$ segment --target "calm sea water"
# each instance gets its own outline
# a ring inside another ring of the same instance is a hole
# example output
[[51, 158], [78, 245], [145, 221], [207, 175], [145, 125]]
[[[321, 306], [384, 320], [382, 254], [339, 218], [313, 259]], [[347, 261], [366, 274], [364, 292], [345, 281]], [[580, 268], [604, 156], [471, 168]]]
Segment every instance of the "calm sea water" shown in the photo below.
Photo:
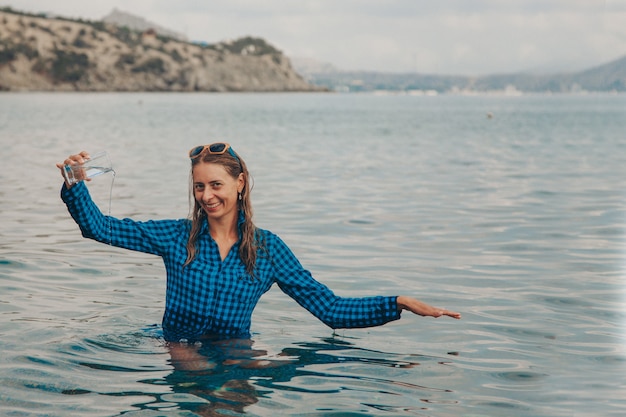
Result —
[[[2, 145], [0, 183], [0, 414], [6, 416], [187, 416], [198, 415], [313, 416], [626, 416], [626, 95], [429, 97], [317, 94], [7, 94], [0, 95], [0, 140]], [[463, 320], [422, 318], [404, 313], [402, 320], [378, 328], [332, 332], [278, 290], [269, 291], [254, 313], [252, 343], [208, 344], [186, 361], [175, 360], [158, 335], [164, 300], [164, 271], [159, 258], [109, 247], [83, 239], [58, 196], [62, 180], [54, 164], [78, 150], [108, 150], [117, 174], [100, 176], [89, 184], [94, 199], [107, 214], [138, 219], [181, 218], [188, 214], [188, 148], [219, 140], [228, 141], [245, 158], [255, 179], [253, 194], [256, 224], [280, 234], [314, 276], [344, 296], [407, 294], [463, 313]]]

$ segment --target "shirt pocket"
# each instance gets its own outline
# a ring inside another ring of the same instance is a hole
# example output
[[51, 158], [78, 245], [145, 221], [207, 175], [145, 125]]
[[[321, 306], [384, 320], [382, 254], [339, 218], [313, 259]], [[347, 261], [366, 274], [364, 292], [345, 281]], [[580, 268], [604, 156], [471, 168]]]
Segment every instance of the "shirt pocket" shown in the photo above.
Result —
[[265, 291], [264, 286], [260, 280], [247, 273], [244, 268], [236, 268], [235, 270], [223, 277], [220, 281], [219, 290], [220, 288], [220, 297], [226, 300], [230, 303], [237, 304], [256, 304], [256, 303]]

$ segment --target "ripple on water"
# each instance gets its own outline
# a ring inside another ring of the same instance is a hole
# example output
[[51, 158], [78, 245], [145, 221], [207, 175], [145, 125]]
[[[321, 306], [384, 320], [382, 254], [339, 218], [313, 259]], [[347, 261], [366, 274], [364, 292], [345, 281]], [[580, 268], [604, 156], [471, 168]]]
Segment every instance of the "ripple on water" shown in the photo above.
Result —
[[498, 390], [511, 391], [539, 391], [543, 390], [545, 381], [550, 375], [543, 373], [528, 371], [518, 371], [514, 372], [506, 372], [492, 373], [491, 378], [504, 381], [499, 383], [498, 382], [492, 383], [488, 382], [483, 384], [486, 388], [493, 388]]

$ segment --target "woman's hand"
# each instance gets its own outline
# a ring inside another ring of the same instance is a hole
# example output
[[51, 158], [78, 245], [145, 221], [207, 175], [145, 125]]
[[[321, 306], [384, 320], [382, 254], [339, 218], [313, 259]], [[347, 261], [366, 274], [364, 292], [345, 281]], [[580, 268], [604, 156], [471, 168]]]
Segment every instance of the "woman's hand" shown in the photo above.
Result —
[[447, 316], [457, 319], [461, 319], [461, 314], [457, 312], [431, 306], [413, 298], [405, 296], [398, 296], [397, 301], [398, 307], [403, 310], [407, 310], [412, 312], [417, 315], [424, 316], [436, 317]]
[[[57, 163], [56, 165], [60, 170], [63, 177], [65, 180], [64, 171], [64, 165], [70, 165], [70, 166], [83, 164], [86, 159], [87, 161], [90, 157], [89, 153], [85, 151], [81, 151], [81, 152], [77, 154], [71, 155], [61, 163]], [[69, 184], [65, 181], [67, 189], [73, 185]]]

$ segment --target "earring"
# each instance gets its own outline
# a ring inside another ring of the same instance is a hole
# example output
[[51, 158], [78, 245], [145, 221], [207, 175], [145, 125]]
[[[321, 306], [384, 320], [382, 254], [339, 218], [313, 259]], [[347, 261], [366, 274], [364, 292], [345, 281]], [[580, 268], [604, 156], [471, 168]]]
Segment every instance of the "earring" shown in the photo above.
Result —
[[241, 201], [242, 201], [242, 193], [240, 192], [238, 192], [238, 200]]

